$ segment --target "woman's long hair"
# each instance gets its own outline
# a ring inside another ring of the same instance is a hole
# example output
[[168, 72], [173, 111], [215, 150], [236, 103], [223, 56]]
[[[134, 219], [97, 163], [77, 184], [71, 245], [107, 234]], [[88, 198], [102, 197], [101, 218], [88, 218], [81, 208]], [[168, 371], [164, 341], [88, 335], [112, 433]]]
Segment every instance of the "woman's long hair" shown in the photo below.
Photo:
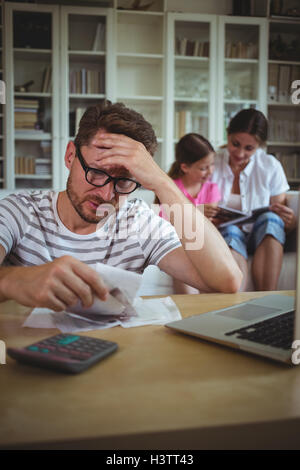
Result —
[[252, 135], [258, 141], [259, 145], [263, 145], [266, 143], [268, 135], [268, 122], [266, 118], [263, 113], [253, 108], [245, 109], [238, 112], [230, 121], [227, 131], [228, 135], [239, 133], [246, 133]]

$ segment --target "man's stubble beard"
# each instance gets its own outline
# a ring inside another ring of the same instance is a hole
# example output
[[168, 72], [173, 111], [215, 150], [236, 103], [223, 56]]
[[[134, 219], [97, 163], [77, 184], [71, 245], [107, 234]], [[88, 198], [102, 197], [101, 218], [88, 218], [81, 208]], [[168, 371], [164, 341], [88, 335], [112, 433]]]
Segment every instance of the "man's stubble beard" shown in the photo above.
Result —
[[110, 205], [117, 209], [117, 203], [113, 204], [102, 199], [101, 197], [95, 196], [91, 198], [87, 198], [81, 201], [79, 199], [73, 187], [71, 174], [70, 174], [67, 181], [66, 192], [69, 199], [73, 207], [77, 213], [84, 221], [88, 223], [97, 225], [103, 220], [107, 218], [107, 212], [104, 216], [88, 215], [86, 214], [82, 206], [85, 201], [92, 199], [94, 203]]

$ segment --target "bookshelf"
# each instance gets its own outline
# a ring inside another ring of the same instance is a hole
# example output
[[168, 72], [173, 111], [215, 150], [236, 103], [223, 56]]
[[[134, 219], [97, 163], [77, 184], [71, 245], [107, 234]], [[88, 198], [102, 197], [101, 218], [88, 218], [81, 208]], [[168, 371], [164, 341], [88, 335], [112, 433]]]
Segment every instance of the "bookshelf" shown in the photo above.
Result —
[[[300, 185], [300, 108], [292, 102], [292, 91], [291, 84], [296, 80], [300, 80], [300, 2], [298, 2], [298, 14], [297, 11], [297, 2], [294, 2], [294, 10], [290, 10], [289, 2], [280, 5], [275, 2], [270, 4], [269, 18], [269, 39], [268, 72], [268, 115], [270, 127], [268, 147], [268, 151], [277, 157], [282, 164], [288, 179], [289, 183], [292, 188], [298, 189]], [[298, 16], [292, 16], [293, 11]]]
[[[270, 121], [270, 137], [267, 150], [281, 160], [294, 187], [300, 184], [300, 155], [299, 138], [300, 107], [291, 103], [289, 81], [300, 78], [300, 55], [295, 45], [300, 42], [299, 18], [292, 6], [282, 9], [290, 2], [252, 1], [248, 9], [236, 10], [238, 3], [230, 0], [225, 2], [198, 0], [157, 0], [140, 2], [151, 4], [147, 9], [133, 9], [133, 0], [113, 0], [108, 8], [64, 5], [55, 0], [53, 5], [4, 2], [0, 0], [0, 9], [6, 11], [0, 22], [3, 47], [1, 71], [11, 78], [7, 83], [7, 103], [0, 111], [0, 190], [13, 190], [21, 188], [64, 188], [67, 174], [63, 159], [68, 141], [74, 138], [79, 119], [86, 107], [107, 98], [114, 102], [119, 100], [144, 115], [154, 127], [159, 143], [155, 159], [164, 170], [168, 170], [174, 158], [174, 146], [182, 134], [193, 131], [204, 134], [216, 147], [224, 143], [226, 126], [230, 117], [242, 108], [252, 106], [266, 113]], [[37, 22], [48, 24], [48, 32], [37, 43], [26, 29], [26, 21], [19, 21], [27, 14]], [[282, 8], [274, 13], [274, 4]], [[293, 6], [300, 4], [299, 0], [293, 0]], [[20, 123], [30, 127], [20, 128]]]
[[[112, 68], [112, 59], [111, 54], [107, 54], [107, 47], [112, 41], [112, 10], [89, 7], [61, 6], [61, 77], [62, 81], [61, 94], [61, 102], [63, 111], [61, 115], [61, 125], [62, 135], [60, 152], [62, 160], [68, 141], [74, 139], [81, 116], [89, 105], [101, 102], [105, 98], [111, 99], [110, 75], [108, 71]], [[67, 177], [67, 170], [63, 166], [62, 175], [63, 182]]]
[[[24, 188], [55, 188], [59, 187], [60, 166], [58, 150], [59, 146], [59, 97], [57, 93], [59, 86], [59, 10], [57, 6], [49, 5], [38, 5], [14, 3], [5, 3], [5, 25], [6, 29], [5, 42], [5, 53], [6, 73], [11, 79], [7, 82], [7, 120], [6, 154], [14, 157], [6, 159], [5, 172], [6, 188], [12, 190]], [[38, 171], [37, 159], [45, 159], [44, 174], [40, 175]]]
[[163, 156], [165, 152], [164, 126], [163, 117], [165, 105], [164, 78], [165, 70], [164, 66], [165, 48], [164, 13], [158, 9], [163, 2], [153, 4], [151, 11], [143, 11], [125, 10], [126, 2], [118, 2], [115, 12], [115, 82], [114, 99], [141, 113], [152, 124], [158, 139], [158, 149], [155, 158], [159, 165], [163, 167]]
[[5, 103], [6, 101], [5, 92], [5, 84], [6, 82], [4, 74], [4, 55], [3, 51], [4, 37], [4, 1], [2, 0], [0, 2], [0, 70], [1, 90], [0, 113], [0, 189], [3, 189], [5, 186], [5, 118], [4, 120], [6, 107]]
[[218, 42], [218, 94], [217, 113], [219, 117], [218, 124], [218, 134], [217, 145], [223, 145], [227, 140], [227, 136], [226, 129], [231, 118], [242, 108], [254, 107], [266, 113], [267, 109], [264, 84], [266, 75], [267, 49], [267, 20], [263, 18], [239, 17], [219, 16], [218, 21], [219, 25]]
[[[185, 13], [168, 13], [167, 33], [168, 39], [166, 58], [168, 74], [166, 78], [166, 98], [167, 102], [166, 121], [167, 158], [165, 162], [165, 169], [168, 170], [174, 158], [174, 144], [185, 134], [191, 132], [197, 132], [207, 136], [213, 141], [215, 137], [213, 128], [215, 120], [215, 99], [213, 91], [213, 86], [216, 74], [217, 60], [216, 49], [217, 27], [217, 20], [215, 15], [205, 15]], [[174, 125], [168, 126], [171, 121]]]

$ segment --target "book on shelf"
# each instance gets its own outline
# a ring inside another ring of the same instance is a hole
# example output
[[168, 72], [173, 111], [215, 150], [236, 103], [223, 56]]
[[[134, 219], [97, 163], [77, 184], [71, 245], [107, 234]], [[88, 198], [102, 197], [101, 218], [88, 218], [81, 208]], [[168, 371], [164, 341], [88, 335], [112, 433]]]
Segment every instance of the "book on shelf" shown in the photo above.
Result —
[[175, 112], [175, 135], [176, 139], [179, 139], [188, 133], [194, 132], [199, 134], [206, 135], [208, 134], [208, 120], [207, 116], [202, 116], [192, 112], [191, 110], [181, 110]]
[[276, 152], [276, 157], [280, 162], [281, 163], [287, 178], [287, 179], [294, 178], [298, 178], [300, 175], [300, 153], [295, 152], [286, 154], [281, 152]]
[[42, 83], [41, 92], [44, 93], [48, 93], [51, 91], [52, 73], [52, 69], [50, 65], [48, 65], [44, 70]]
[[106, 27], [105, 29], [105, 24], [99, 22], [97, 25], [96, 31], [93, 43], [92, 50], [93, 51], [99, 51], [104, 50], [105, 46], [105, 33]]
[[175, 51], [177, 55], [189, 56], [194, 57], [209, 57], [209, 42], [207, 41], [190, 40], [190, 39], [184, 37], [182, 38], [176, 37], [175, 44]]
[[96, 94], [103, 93], [105, 88], [105, 71], [103, 67], [101, 70], [92, 70], [83, 68], [78, 70], [71, 70], [69, 76], [69, 89], [71, 94]]
[[269, 206], [258, 208], [253, 210], [246, 213], [238, 210], [227, 207], [223, 205], [218, 205], [219, 211], [215, 217], [225, 221], [218, 225], [219, 228], [222, 228], [232, 224], [239, 224], [252, 223], [256, 220], [258, 216], [267, 211], [269, 211]]
[[35, 174], [38, 175], [47, 175], [51, 174], [51, 163], [41, 162], [36, 162], [35, 167]]
[[277, 64], [269, 64], [268, 77], [268, 101], [270, 102], [274, 101], [275, 103], [278, 99], [278, 85], [279, 69], [279, 65]]
[[278, 98], [279, 102], [285, 103], [289, 102], [290, 98], [290, 79], [291, 67], [288, 65], [280, 65], [279, 68], [279, 72], [278, 93]]
[[16, 156], [18, 157], [15, 157], [15, 174], [18, 175], [26, 175], [35, 174], [35, 157]]
[[255, 43], [250, 42], [246, 43], [240, 41], [236, 43], [233, 43], [229, 41], [225, 43], [225, 57], [228, 58], [252, 59], [257, 59], [258, 57], [258, 45]]
[[292, 83], [296, 80], [300, 80], [300, 66], [294, 65], [287, 65], [273, 64], [269, 64], [268, 83], [268, 98], [269, 102], [279, 102], [286, 103], [290, 102], [290, 97], [292, 92], [291, 87]]
[[80, 121], [83, 115], [86, 110], [86, 107], [77, 107], [75, 111], [75, 135], [77, 134], [79, 126]]

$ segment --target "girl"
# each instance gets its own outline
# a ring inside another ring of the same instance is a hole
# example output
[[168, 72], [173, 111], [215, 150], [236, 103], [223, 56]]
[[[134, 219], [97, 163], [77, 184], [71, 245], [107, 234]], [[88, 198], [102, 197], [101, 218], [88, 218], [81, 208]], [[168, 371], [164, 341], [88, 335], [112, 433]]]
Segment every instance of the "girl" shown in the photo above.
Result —
[[[189, 133], [182, 137], [176, 145], [175, 160], [170, 169], [168, 174], [184, 194], [195, 206], [204, 205], [204, 212], [207, 216], [207, 210], [211, 211], [211, 209], [217, 207], [218, 201], [221, 201], [221, 196], [217, 184], [210, 181], [214, 168], [214, 157], [215, 153], [213, 148], [209, 141], [201, 135], [194, 133]], [[197, 290], [178, 281], [174, 280], [174, 288], [176, 293], [198, 293]], [[167, 220], [167, 216], [161, 208], [159, 215]]]

